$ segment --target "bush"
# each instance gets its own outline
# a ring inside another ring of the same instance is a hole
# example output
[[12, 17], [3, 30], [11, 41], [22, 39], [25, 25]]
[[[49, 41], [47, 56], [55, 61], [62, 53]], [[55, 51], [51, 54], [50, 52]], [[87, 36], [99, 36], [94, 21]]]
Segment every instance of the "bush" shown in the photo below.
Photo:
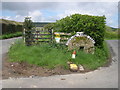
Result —
[[68, 16], [60, 20], [56, 20], [58, 21], [55, 23], [54, 29], [55, 31], [64, 32], [70, 33], [81, 32], [81, 31], [90, 36], [94, 39], [96, 43], [94, 44], [98, 47], [103, 47], [104, 36], [105, 32], [105, 16], [93, 16], [85, 15], [77, 14], [73, 14], [75, 15]]

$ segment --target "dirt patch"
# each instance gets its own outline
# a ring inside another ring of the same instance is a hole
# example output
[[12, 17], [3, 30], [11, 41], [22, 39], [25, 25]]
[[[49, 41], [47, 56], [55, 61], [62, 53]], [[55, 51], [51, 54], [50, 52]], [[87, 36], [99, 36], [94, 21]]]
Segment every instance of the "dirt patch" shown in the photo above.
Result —
[[[70, 74], [77, 73], [85, 73], [90, 71], [92, 70], [85, 69], [84, 71], [72, 72], [70, 70], [66, 70], [62, 67], [59, 66], [53, 69], [49, 69], [41, 67], [34, 65], [29, 64], [24, 62], [24, 63], [13, 62], [9, 62], [8, 59], [8, 58], [7, 54], [4, 54], [2, 60], [3, 60], [2, 64], [3, 62], [2, 66], [3, 64], [2, 71], [2, 79], [7, 79], [11, 77], [12, 78], [28, 77], [35, 76], [45, 76], [60, 75]], [[108, 62], [107, 65], [105, 66], [108, 66]], [[109, 63], [110, 65], [110, 60]]]
[[69, 70], [66, 70], [61, 67], [60, 66], [55, 68], [56, 69], [49, 69], [41, 67], [34, 65], [29, 64], [24, 62], [22, 63], [14, 62], [10, 62], [9, 63], [7, 54], [5, 55], [4, 55], [2, 59], [3, 61], [2, 75], [2, 79], [6, 79], [10, 77], [16, 77], [14, 78], [23, 77], [38, 76], [44, 76], [59, 75], [69, 74], [74, 73]]

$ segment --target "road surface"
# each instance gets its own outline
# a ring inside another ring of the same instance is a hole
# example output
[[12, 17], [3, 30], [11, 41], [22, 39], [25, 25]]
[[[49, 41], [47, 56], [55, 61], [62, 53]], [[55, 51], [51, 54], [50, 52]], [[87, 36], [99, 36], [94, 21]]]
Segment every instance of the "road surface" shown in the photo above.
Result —
[[[97, 70], [83, 74], [77, 74], [61, 75], [57, 75], [53, 76], [45, 77], [23, 78], [14, 78], [2, 80], [2, 87], [5, 88], [118, 88], [118, 40], [107, 40], [107, 42], [112, 50], [112, 62], [110, 66], [108, 67], [102, 67]], [[16, 38], [12, 39], [10, 39], [4, 40], [2, 41], [3, 45], [2, 55], [8, 51], [8, 48], [10, 45]]]

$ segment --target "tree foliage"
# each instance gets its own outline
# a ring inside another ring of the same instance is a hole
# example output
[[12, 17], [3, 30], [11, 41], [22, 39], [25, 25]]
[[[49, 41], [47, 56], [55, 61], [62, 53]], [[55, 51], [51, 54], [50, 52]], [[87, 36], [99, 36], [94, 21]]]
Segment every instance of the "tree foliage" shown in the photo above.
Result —
[[70, 16], [67, 16], [67, 17], [60, 19], [62, 20], [57, 20], [54, 26], [54, 30], [56, 31], [63, 32], [72, 33], [77, 32], [81, 32], [81, 31], [90, 36], [94, 39], [96, 43], [94, 44], [99, 47], [100, 47], [104, 46], [103, 45], [105, 30], [105, 18], [106, 20], [105, 16], [96, 16], [84, 15], [78, 14], [74, 14]]
[[23, 25], [26, 30], [30, 30], [34, 27], [33, 23], [31, 19], [31, 17], [26, 17], [24, 21]]
[[30, 42], [33, 38], [32, 30], [34, 26], [32, 21], [31, 18], [32, 17], [26, 17], [24, 21], [23, 25], [25, 29], [25, 42], [27, 46], [33, 45], [32, 44], [32, 42]]

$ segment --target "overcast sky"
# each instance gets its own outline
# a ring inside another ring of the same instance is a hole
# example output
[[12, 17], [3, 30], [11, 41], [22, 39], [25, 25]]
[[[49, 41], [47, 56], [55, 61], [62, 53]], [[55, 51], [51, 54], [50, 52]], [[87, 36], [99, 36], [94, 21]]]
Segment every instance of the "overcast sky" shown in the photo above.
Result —
[[118, 2], [2, 2], [2, 16], [0, 16], [0, 18], [1, 18], [23, 22], [24, 21], [24, 17], [29, 16], [31, 16], [33, 21], [41, 22], [55, 22], [55, 21], [60, 19], [66, 16], [77, 13], [81, 14], [85, 14], [99, 16], [105, 15], [107, 19], [106, 20], [106, 24], [112, 27], [118, 27]]

